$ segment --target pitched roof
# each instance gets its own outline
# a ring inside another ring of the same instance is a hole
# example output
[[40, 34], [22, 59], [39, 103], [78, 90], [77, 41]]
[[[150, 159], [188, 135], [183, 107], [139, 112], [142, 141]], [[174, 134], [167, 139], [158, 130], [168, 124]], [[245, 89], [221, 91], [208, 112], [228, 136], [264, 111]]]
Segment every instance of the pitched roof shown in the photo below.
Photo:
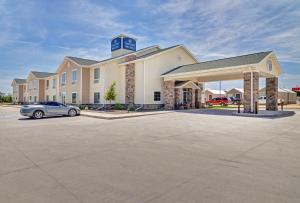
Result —
[[88, 59], [81, 58], [69, 56], [65, 56], [68, 58], [72, 60], [78, 64], [81, 65], [88, 65], [86, 66], [92, 65], [98, 63], [99, 63], [99, 61]]
[[266, 56], [270, 54], [272, 51], [268, 51], [266, 52], [255, 53], [251, 54], [238, 56], [227, 58], [209, 61], [192, 64], [185, 65], [177, 67], [163, 74], [163, 75], [181, 73], [197, 71], [213, 69], [218, 68], [222, 68], [234, 66], [238, 66], [250, 64], [254, 64], [258, 63], [263, 60]]
[[[119, 56], [109, 58], [102, 60], [99, 61], [95, 60], [81, 58], [77, 57], [67, 56], [66, 57], [74, 61], [80, 65], [84, 65], [88, 66], [103, 62], [111, 60], [122, 57], [128, 55], [128, 54], [127, 54]], [[131, 53], [128, 53], [130, 54], [137, 53], [145, 50], [151, 48], [156, 47], [160, 48], [158, 47], [160, 46], [154, 45], [152, 46], [151, 46], [143, 48]]]
[[234, 90], [236, 90], [242, 93], [244, 93], [244, 89], [240, 88], [233, 88], [229, 90], [228, 91], [228, 92]]
[[15, 78], [14, 81], [18, 84], [24, 84], [28, 81], [25, 79]]
[[152, 52], [146, 54], [138, 57], [136, 59], [146, 58], [159, 53], [163, 52], [176, 47], [181, 46], [179, 45], [176, 45], [162, 49]]
[[48, 77], [54, 75], [56, 75], [56, 73], [45, 72], [31, 71], [32, 74], [37, 78], [43, 78]]
[[224, 90], [218, 90], [206, 89], [206, 91], [208, 91], [212, 93], [213, 94], [219, 94], [222, 93], [220, 94], [225, 95], [226, 94]]

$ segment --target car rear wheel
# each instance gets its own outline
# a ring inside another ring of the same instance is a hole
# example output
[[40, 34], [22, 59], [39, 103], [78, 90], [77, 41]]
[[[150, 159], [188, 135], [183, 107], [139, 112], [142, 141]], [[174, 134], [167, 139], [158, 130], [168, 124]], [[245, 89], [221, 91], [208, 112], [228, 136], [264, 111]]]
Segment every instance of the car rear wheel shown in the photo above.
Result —
[[70, 109], [68, 113], [69, 116], [72, 117], [76, 116], [77, 113], [75, 109]]
[[42, 111], [38, 110], [34, 112], [33, 117], [35, 119], [39, 119], [43, 118], [44, 114]]

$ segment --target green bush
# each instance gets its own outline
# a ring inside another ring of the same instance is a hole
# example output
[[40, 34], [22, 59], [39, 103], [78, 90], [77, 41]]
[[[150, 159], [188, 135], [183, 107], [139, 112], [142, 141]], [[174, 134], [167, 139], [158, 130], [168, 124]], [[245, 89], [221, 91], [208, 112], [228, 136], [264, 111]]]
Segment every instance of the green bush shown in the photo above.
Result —
[[129, 106], [127, 110], [130, 111], [135, 111], [135, 108], [132, 106], [130, 106], [130, 108]]
[[116, 103], [114, 106], [114, 109], [117, 110], [122, 110], [123, 108], [121, 104], [120, 103]]

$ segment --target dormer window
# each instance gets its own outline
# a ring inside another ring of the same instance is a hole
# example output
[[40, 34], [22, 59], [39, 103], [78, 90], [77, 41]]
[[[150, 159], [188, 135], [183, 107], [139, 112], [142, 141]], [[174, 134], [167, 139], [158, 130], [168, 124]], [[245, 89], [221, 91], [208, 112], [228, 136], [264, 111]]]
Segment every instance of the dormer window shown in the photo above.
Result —
[[272, 71], [272, 61], [270, 59], [267, 63], [267, 67], [268, 71]]

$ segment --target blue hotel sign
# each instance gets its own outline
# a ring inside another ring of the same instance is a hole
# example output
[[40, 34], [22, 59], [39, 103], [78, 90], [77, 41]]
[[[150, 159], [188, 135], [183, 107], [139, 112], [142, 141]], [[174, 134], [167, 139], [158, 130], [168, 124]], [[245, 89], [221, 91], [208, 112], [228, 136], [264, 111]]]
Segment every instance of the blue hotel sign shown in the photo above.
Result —
[[124, 37], [123, 40], [123, 48], [129, 50], [136, 51], [136, 41], [134, 39], [126, 37]]
[[118, 37], [118, 38], [113, 39], [111, 42], [111, 51], [113, 51], [117, 50], [121, 48], [121, 38]]

